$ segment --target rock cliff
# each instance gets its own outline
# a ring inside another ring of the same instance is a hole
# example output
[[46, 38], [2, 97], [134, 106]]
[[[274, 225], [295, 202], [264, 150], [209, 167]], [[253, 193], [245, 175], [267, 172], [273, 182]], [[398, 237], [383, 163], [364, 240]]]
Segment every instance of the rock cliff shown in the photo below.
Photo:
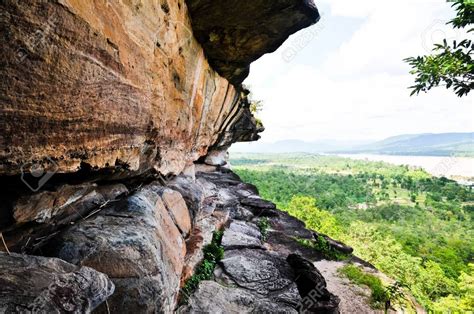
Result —
[[[87, 312], [102, 303], [95, 311], [99, 313], [118, 312], [169, 313], [176, 311], [183, 313], [223, 313], [262, 312], [295, 313], [302, 311], [321, 313], [338, 313], [339, 298], [327, 291], [325, 280], [311, 262], [326, 258], [323, 254], [299, 243], [298, 238], [314, 242], [314, 234], [305, 228], [302, 222], [276, 209], [275, 205], [260, 198], [255, 187], [240, 181], [239, 177], [226, 168], [197, 164], [195, 179], [181, 174], [164, 185], [155, 181], [110, 202], [99, 205], [95, 211], [56, 233], [39, 251], [46, 257], [0, 253], [1, 309], [6, 311], [44, 309], [60, 312], [69, 308], [76, 312]], [[180, 290], [191, 278], [200, 264], [208, 259], [206, 255], [215, 233], [221, 229], [223, 234], [220, 244], [224, 254], [209, 278], [200, 282], [196, 290]], [[68, 288], [66, 295], [56, 300], [52, 297], [44, 299], [43, 295], [56, 295], [56, 285]], [[260, 225], [264, 219], [268, 225], [264, 232]], [[20, 297], [13, 291], [22, 291]], [[41, 299], [35, 300], [42, 290]]]
[[[233, 128], [242, 116], [249, 114], [241, 87], [230, 83], [210, 67], [203, 50], [193, 35], [186, 3], [182, 1], [114, 1], [110, 0], [84, 1], [74, 0], [52, 1], [8, 1], [1, 1], [2, 48], [0, 73], [3, 78], [0, 88], [2, 103], [0, 118], [0, 129], [2, 136], [0, 154], [0, 174], [12, 175], [31, 171], [31, 166], [36, 165], [61, 173], [73, 173], [86, 168], [97, 170], [106, 169], [115, 177], [137, 175], [153, 169], [164, 174], [170, 173], [179, 174], [187, 165], [205, 154], [223, 132]], [[254, 139], [258, 130], [253, 119], [249, 118], [245, 127]]]
[[[328, 291], [324, 278], [311, 262], [325, 258], [320, 253], [300, 244], [296, 239], [314, 240], [314, 234], [299, 221], [276, 209], [275, 205], [260, 198], [255, 187], [243, 182], [226, 167], [226, 150], [233, 142], [257, 140], [262, 129], [251, 114], [248, 93], [240, 84], [248, 74], [250, 63], [266, 53], [274, 51], [291, 34], [318, 21], [319, 13], [311, 0], [257, 0], [252, 2], [205, 0], [94, 0], [5, 0], [0, 2], [1, 47], [0, 120], [0, 270], [0, 312], [141, 312], [145, 313], [196, 312], [296, 312], [302, 310], [325, 313], [338, 313], [339, 298]], [[350, 249], [328, 238], [336, 250], [347, 253]]]

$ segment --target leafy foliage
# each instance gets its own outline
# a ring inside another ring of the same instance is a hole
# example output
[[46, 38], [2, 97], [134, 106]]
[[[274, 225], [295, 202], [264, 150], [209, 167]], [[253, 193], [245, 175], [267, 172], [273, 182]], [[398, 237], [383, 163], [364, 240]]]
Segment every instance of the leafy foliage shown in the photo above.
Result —
[[260, 112], [263, 108], [263, 101], [258, 101], [252, 100], [250, 104], [250, 110], [252, 114], [256, 114]]
[[257, 127], [263, 127], [263, 124], [260, 118], [257, 117], [260, 112], [262, 111], [263, 107], [263, 101], [259, 100], [255, 100], [253, 97], [253, 94], [249, 91], [249, 87], [244, 86], [244, 87], [248, 92], [247, 97], [250, 104], [249, 108], [251, 113], [255, 119]]
[[457, 1], [450, 1], [454, 3], [451, 5], [455, 8], [456, 12], [456, 17], [448, 23], [453, 25], [454, 28], [463, 28], [469, 25], [474, 23], [474, 1], [470, 0], [455, 0]]
[[[418, 94], [422, 91], [426, 92], [432, 88], [444, 84], [448, 90], [452, 86], [456, 94], [460, 97], [467, 95], [474, 86], [474, 63], [472, 57], [474, 50], [474, 44], [472, 40], [465, 39], [459, 42], [454, 41], [451, 45], [445, 40], [440, 44], [436, 44], [431, 55], [406, 58], [405, 60], [412, 68], [411, 74], [415, 75], [415, 85], [410, 87], [412, 90], [411, 95]], [[464, 28], [470, 26], [474, 21], [474, 1], [470, 0], [455, 0], [453, 6], [457, 13], [456, 17], [448, 23], [453, 25], [456, 28]], [[474, 31], [474, 27], [468, 30], [468, 34]]]
[[327, 241], [322, 237], [317, 237], [319, 238], [315, 241], [307, 239], [299, 238], [296, 239], [299, 244], [306, 247], [313, 249], [323, 254], [327, 259], [332, 260], [336, 260], [340, 261], [347, 260], [350, 256], [335, 250], [331, 247], [329, 245]]
[[258, 226], [262, 235], [262, 240], [265, 242], [268, 236], [268, 232], [269, 226], [270, 228], [269, 222], [267, 217], [261, 217], [258, 222]]
[[458, 282], [457, 287], [459, 291], [459, 295], [450, 294], [446, 297], [441, 298], [438, 302], [435, 303], [433, 307], [434, 311], [439, 312], [445, 311], [446, 312], [471, 311], [474, 309], [474, 264], [470, 263], [467, 272], [462, 272], [459, 278]]
[[468, 94], [474, 87], [474, 63], [472, 57], [474, 50], [474, 45], [472, 41], [466, 39], [458, 43], [454, 41], [452, 46], [448, 44], [446, 40], [441, 44], [436, 44], [434, 50], [436, 54], [425, 56], [411, 57], [404, 60], [414, 69], [409, 73], [416, 76], [415, 81], [415, 85], [411, 86], [412, 90], [411, 95], [420, 93], [421, 91], [426, 92], [432, 88], [440, 85], [444, 83], [447, 89], [453, 87], [456, 94], [460, 97]]

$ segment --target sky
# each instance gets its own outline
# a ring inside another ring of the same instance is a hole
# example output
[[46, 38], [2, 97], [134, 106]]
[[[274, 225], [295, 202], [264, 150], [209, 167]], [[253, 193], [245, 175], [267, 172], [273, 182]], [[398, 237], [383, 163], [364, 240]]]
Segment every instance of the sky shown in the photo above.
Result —
[[263, 109], [258, 115], [265, 127], [261, 141], [268, 142], [290, 139], [312, 141], [332, 139], [337, 140], [377, 140], [401, 134], [457, 132], [474, 132], [474, 93], [460, 99], [451, 91], [441, 87], [411, 98], [408, 86], [413, 85], [413, 78], [409, 73], [410, 67], [402, 61], [407, 57], [428, 54], [434, 43], [441, 42], [443, 38], [454, 39], [463, 37], [462, 33], [444, 24], [454, 16], [454, 10], [443, 0], [400, 0], [396, 1], [378, 0], [315, 0], [322, 17], [318, 23], [293, 35], [276, 52], [265, 55], [251, 65], [250, 75], [244, 83], [252, 89], [252, 98], [263, 101]]

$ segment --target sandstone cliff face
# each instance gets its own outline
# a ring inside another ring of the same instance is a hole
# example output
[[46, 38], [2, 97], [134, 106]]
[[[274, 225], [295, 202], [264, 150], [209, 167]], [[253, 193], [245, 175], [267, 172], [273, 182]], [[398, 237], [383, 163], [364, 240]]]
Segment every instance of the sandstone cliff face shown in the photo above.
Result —
[[[127, 175], [154, 168], [161, 173], [180, 173], [186, 165], [202, 156], [217, 139], [222, 130], [232, 125], [235, 117], [242, 111], [240, 87], [232, 85], [210, 67], [201, 47], [194, 38], [185, 1], [79, 1], [75, 0], [53, 1], [11, 1], [1, 2], [2, 48], [0, 73], [3, 78], [1, 85], [0, 129], [2, 136], [0, 154], [0, 173], [12, 175], [30, 171], [31, 161], [64, 173], [79, 171], [82, 163], [94, 168], [126, 169]], [[255, 125], [251, 131], [256, 133]]]
[[[317, 21], [320, 16], [310, 0], [255, 1], [181, 0], [5, 0], [0, 2], [1, 45], [0, 50], [0, 184], [4, 186], [0, 193], [0, 312], [46, 311], [51, 312], [130, 312], [217, 311], [221, 305], [237, 310], [296, 310], [302, 298], [292, 265], [284, 259], [295, 250], [312, 258], [321, 257], [296, 245], [287, 235], [313, 237], [300, 222], [278, 211], [273, 204], [261, 199], [255, 187], [244, 183], [226, 168], [226, 150], [233, 142], [258, 140], [261, 130], [249, 109], [248, 92], [241, 87], [251, 62], [265, 53], [273, 51], [292, 33]], [[191, 303], [178, 305], [181, 289], [205, 257], [203, 248], [210, 243], [216, 230], [224, 230], [222, 244], [227, 254], [218, 267], [226, 272], [215, 276], [216, 282], [204, 282], [193, 295], [185, 296]], [[266, 244], [256, 224], [261, 215], [269, 217], [277, 235]], [[323, 299], [317, 299], [315, 307], [327, 307], [330, 313], [337, 311], [338, 298], [326, 293]], [[313, 269], [309, 269], [310, 287], [325, 284]], [[221, 296], [218, 303], [199, 303], [212, 293]], [[221, 286], [232, 281], [239, 289]], [[241, 293], [248, 301], [242, 302]]]

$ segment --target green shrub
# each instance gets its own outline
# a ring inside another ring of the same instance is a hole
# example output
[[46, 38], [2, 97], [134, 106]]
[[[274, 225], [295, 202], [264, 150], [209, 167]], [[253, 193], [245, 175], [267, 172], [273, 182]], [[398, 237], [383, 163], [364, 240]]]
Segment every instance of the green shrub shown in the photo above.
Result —
[[334, 260], [346, 260], [351, 256], [335, 250], [334, 250], [324, 238], [318, 235], [318, 239], [315, 241], [308, 239], [296, 238], [297, 242], [301, 245], [319, 252], [323, 254], [327, 259]]
[[371, 289], [371, 302], [373, 306], [377, 308], [381, 308], [385, 306], [385, 302], [389, 301], [389, 294], [387, 290], [383, 285], [380, 279], [374, 275], [368, 274], [358, 267], [351, 264], [349, 264], [339, 269], [339, 272], [343, 274], [352, 282], [358, 285], [364, 285]]
[[257, 224], [259, 228], [262, 235], [262, 240], [265, 242], [268, 236], [268, 231], [270, 224], [269, 226], [268, 218], [266, 217], [261, 217]]
[[215, 243], [211, 243], [211, 244], [205, 246], [203, 250], [205, 260], [214, 261], [216, 262], [220, 260], [224, 257], [224, 251], [223, 247]]
[[191, 295], [198, 286], [201, 281], [205, 280], [209, 280], [213, 277], [213, 272], [218, 261], [220, 261], [224, 256], [224, 250], [221, 244], [222, 237], [223, 235], [223, 231], [214, 231], [213, 236], [211, 243], [207, 245], [203, 248], [204, 257], [203, 261], [199, 264], [194, 273], [186, 282], [184, 286], [181, 291], [181, 295], [182, 301], [186, 302], [188, 297]]

